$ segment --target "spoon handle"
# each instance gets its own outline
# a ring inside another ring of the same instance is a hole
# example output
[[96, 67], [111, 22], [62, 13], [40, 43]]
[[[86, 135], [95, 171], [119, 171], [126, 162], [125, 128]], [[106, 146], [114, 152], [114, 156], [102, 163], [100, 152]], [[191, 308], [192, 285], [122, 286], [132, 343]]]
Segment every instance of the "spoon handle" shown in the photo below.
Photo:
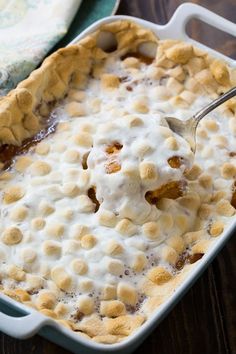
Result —
[[217, 107], [226, 101], [235, 96], [236, 96], [236, 87], [235, 87], [231, 89], [211, 102], [210, 104], [203, 108], [192, 117], [194, 119], [195, 123], [195, 127], [196, 127], [202, 118]]

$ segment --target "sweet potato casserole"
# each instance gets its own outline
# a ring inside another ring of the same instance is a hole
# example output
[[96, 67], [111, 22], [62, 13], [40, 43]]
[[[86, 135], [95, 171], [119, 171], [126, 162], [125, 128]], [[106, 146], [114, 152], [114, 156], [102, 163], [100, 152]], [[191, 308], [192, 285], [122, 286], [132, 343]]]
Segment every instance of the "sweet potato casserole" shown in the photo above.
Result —
[[[82, 335], [101, 343], [114, 343], [123, 340], [145, 322], [160, 305], [170, 296], [234, 218], [236, 202], [234, 187], [236, 172], [236, 118], [235, 113], [236, 103], [233, 98], [201, 122], [198, 130], [196, 156], [192, 154], [189, 144], [161, 123], [164, 116], [171, 116], [186, 119], [211, 100], [236, 85], [236, 73], [225, 64], [192, 45], [174, 40], [160, 40], [150, 31], [128, 21], [118, 21], [105, 25], [76, 44], [60, 50], [47, 58], [42, 65], [5, 97], [0, 99], [1, 216], [0, 249], [1, 292], [49, 316]], [[104, 47], [104, 38], [114, 46]]]

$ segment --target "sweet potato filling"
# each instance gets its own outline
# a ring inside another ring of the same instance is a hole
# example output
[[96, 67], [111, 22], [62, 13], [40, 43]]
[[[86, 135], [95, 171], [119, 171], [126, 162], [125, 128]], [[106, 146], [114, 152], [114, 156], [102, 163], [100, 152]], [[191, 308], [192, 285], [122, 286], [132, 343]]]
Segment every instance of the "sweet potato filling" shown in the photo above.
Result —
[[177, 156], [174, 156], [168, 159], [168, 164], [173, 168], [180, 168], [180, 167], [183, 163], [183, 159], [181, 157]]
[[146, 200], [151, 204], [152, 204], [156, 205], [159, 200], [163, 198], [174, 199], [176, 199], [182, 196], [186, 188], [186, 182], [184, 181], [172, 181], [168, 183], [153, 191], [148, 191], [145, 196]]
[[115, 173], [121, 170], [121, 166], [117, 160], [113, 159], [111, 160], [110, 160], [106, 163], [105, 168], [107, 174], [110, 174]]
[[114, 154], [118, 153], [122, 148], [124, 146], [119, 143], [120, 142], [115, 142], [111, 145], [107, 146], [106, 150], [105, 150], [107, 154]]
[[97, 212], [100, 206], [100, 204], [96, 197], [96, 188], [94, 187], [90, 187], [92, 188], [89, 188], [87, 193], [88, 195], [88, 196], [95, 205], [95, 212]]
[[179, 257], [175, 265], [175, 268], [178, 270], [184, 269], [182, 268], [188, 263], [192, 264], [196, 262], [201, 259], [204, 255], [204, 253], [199, 253], [189, 254], [189, 252], [184, 251]]
[[231, 199], [231, 204], [235, 209], [236, 207], [236, 180], [233, 185], [233, 191]]
[[123, 145], [118, 142], [114, 142], [113, 144], [107, 146], [105, 150], [108, 155], [109, 155], [107, 163], [105, 165], [105, 169], [107, 174], [110, 174], [115, 173], [121, 170], [121, 166], [117, 158], [118, 153], [119, 153], [123, 146]]
[[85, 153], [82, 158], [82, 166], [84, 170], [88, 169], [88, 165], [87, 162], [90, 151], [86, 153]]

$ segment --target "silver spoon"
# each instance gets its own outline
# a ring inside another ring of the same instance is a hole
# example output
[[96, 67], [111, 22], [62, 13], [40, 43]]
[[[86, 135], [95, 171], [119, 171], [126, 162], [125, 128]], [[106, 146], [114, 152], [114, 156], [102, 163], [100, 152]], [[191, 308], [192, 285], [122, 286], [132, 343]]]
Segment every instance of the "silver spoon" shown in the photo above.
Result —
[[171, 130], [185, 139], [190, 145], [192, 152], [195, 153], [196, 147], [196, 130], [198, 125], [202, 118], [217, 107], [223, 103], [236, 95], [236, 86], [213, 101], [208, 105], [195, 114], [190, 118], [185, 121], [183, 121], [173, 117], [165, 117], [162, 121], [166, 122]]

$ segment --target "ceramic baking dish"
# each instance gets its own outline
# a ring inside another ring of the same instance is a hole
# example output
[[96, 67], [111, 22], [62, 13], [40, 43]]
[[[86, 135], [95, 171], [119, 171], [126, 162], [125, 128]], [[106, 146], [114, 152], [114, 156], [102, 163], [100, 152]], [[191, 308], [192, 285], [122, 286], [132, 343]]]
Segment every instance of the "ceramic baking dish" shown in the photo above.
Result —
[[[121, 343], [108, 345], [96, 343], [88, 340], [77, 334], [38, 312], [23, 305], [1, 294], [0, 298], [0, 330], [9, 335], [20, 339], [24, 339], [32, 336], [37, 333], [50, 340], [66, 348], [74, 353], [102, 353], [106, 352], [121, 353], [129, 353], [135, 350], [161, 321], [181, 298], [184, 294], [196, 280], [217, 254], [236, 229], [236, 219], [221, 236], [201, 261], [197, 263], [191, 273], [178, 288], [170, 298], [158, 308], [150, 319], [139, 328], [136, 332]], [[197, 5], [187, 3], [180, 6], [176, 11], [169, 23], [164, 26], [160, 26], [140, 19], [126, 16], [114, 16], [105, 18], [95, 23], [73, 40], [73, 44], [98, 28], [102, 24], [124, 19], [129, 19], [151, 30], [158, 35], [160, 39], [170, 38], [183, 40], [203, 49], [216, 57], [222, 58], [235, 68], [236, 64], [235, 61], [189, 38], [185, 31], [186, 25], [191, 18], [196, 18], [232, 35], [236, 36], [236, 25], [225, 19]]]

